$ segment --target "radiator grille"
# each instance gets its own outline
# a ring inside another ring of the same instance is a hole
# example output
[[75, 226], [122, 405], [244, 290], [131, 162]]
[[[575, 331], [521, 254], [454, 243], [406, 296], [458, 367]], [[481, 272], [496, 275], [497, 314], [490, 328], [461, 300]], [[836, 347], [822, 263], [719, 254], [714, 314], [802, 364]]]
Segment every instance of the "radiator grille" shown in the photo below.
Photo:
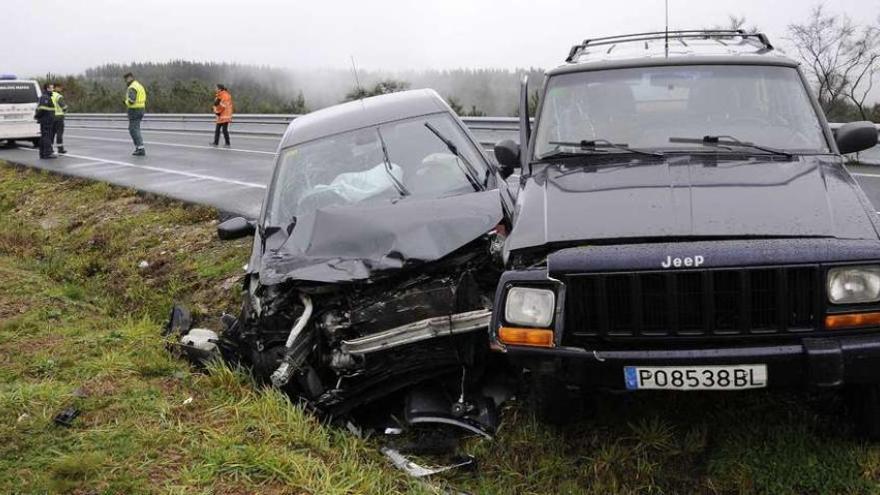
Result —
[[607, 339], [641, 337], [689, 337], [808, 332], [816, 329], [821, 301], [817, 296], [819, 271], [817, 266], [786, 267], [596, 274], [573, 274], [566, 277], [566, 296], [564, 345], [581, 345], [585, 339], [603, 338]]

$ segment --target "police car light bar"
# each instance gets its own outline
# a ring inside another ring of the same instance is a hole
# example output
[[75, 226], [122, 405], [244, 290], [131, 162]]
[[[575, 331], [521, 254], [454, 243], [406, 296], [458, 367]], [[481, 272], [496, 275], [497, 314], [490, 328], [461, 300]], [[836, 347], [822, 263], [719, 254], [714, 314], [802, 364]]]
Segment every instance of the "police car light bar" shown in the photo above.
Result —
[[0, 74], [0, 80], [14, 80], [18, 78], [15, 75], [11, 74]]

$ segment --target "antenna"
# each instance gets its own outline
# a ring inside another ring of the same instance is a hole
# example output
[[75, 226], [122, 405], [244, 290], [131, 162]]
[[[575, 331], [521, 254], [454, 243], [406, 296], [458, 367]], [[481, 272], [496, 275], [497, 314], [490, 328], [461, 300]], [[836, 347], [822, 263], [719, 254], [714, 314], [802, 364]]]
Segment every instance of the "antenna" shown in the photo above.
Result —
[[668, 58], [668, 30], [669, 32], [668, 25], [669, 25], [668, 20], [668, 15], [669, 11], [668, 6], [668, 0], [665, 0], [665, 30], [664, 34], [665, 42], [665, 57]]
[[356, 87], [358, 91], [362, 90], [359, 80], [357, 69], [353, 55], [350, 55], [351, 65], [352, 63], [353, 72], [356, 83]]

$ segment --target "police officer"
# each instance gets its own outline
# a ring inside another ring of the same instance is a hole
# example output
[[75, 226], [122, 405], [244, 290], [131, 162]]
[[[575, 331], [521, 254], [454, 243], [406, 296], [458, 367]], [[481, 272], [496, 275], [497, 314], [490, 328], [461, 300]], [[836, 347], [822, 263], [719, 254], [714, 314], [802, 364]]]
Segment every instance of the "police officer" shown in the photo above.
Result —
[[145, 113], [146, 97], [146, 90], [134, 77], [132, 73], [128, 73], [123, 76], [127, 84], [125, 103], [128, 113], [129, 127], [129, 131], [135, 145], [135, 149], [132, 155], [137, 156], [146, 156], [141, 133], [140, 125]]
[[39, 121], [40, 127], [40, 144], [39, 157], [42, 159], [52, 159], [57, 158], [52, 146], [53, 140], [53, 131], [55, 111], [51, 97], [53, 89], [52, 84], [44, 84], [43, 88], [43, 92], [38, 102], [38, 106], [35, 115], [35, 119]]
[[63, 141], [63, 137], [65, 122], [65, 114], [67, 111], [67, 105], [60, 91], [61, 85], [55, 84], [51, 96], [51, 100], [54, 110], [53, 132], [54, 136], [54, 141], [60, 154], [66, 154], [67, 152], [64, 147]]

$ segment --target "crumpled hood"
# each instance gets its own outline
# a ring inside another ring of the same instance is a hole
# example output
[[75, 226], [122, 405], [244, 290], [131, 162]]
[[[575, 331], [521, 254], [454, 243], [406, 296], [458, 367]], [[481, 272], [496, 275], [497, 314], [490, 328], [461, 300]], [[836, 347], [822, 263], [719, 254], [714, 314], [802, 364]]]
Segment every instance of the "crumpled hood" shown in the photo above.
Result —
[[406, 199], [391, 203], [364, 204], [350, 207], [328, 207], [299, 217], [291, 235], [277, 247], [270, 246], [260, 260], [259, 274], [261, 284], [270, 285], [290, 280], [321, 282], [346, 282], [368, 279], [379, 271], [395, 270], [440, 259], [492, 230], [502, 219], [502, 209], [498, 190], [493, 190], [438, 199]]
[[575, 166], [549, 165], [529, 178], [518, 196], [515, 223], [505, 249], [510, 251], [556, 243], [573, 243], [614, 239], [746, 237], [829, 237], [843, 239], [877, 239], [872, 208], [854, 180], [835, 157], [797, 157], [792, 160], [742, 160], [726, 161], [680, 155], [663, 162], [640, 162], [611, 165]]

